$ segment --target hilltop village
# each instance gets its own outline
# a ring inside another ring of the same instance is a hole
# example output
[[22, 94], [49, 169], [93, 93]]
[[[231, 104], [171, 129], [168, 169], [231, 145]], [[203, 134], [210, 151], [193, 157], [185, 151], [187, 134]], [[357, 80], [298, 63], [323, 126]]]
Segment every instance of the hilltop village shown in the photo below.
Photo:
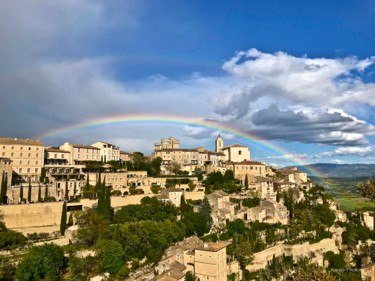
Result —
[[57, 147], [46, 147], [39, 140], [6, 138], [0, 138], [0, 207], [2, 218], [0, 233], [0, 280], [187, 280], [375, 280], [375, 245], [374, 218], [370, 212], [344, 213], [321, 186], [314, 185], [305, 173], [293, 167], [283, 168], [272, 167], [263, 162], [252, 161], [249, 148], [240, 144], [225, 145], [220, 134], [215, 141], [215, 151], [200, 147], [192, 149], [182, 148], [179, 140], [171, 137], [156, 143], [152, 155], [146, 156], [140, 152], [124, 152], [116, 145], [101, 141], [89, 145], [65, 143]]

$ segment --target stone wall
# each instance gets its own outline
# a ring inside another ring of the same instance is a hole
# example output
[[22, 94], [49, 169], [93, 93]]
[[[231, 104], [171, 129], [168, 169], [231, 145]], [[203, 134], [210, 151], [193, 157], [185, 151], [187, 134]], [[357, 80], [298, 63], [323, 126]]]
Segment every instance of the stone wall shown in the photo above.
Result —
[[203, 200], [205, 195], [206, 194], [202, 191], [196, 191], [198, 192], [192, 191], [194, 192], [186, 192], [184, 193], [185, 199], [186, 200], [190, 199], [191, 200]]
[[0, 212], [4, 217], [4, 221], [7, 227], [12, 229], [33, 228], [37, 227], [56, 226], [60, 224], [62, 209], [63, 202], [52, 202], [48, 203], [21, 204], [15, 205], [4, 205], [0, 206]]
[[335, 240], [327, 238], [322, 240], [318, 243], [310, 244], [306, 242], [302, 244], [293, 245], [281, 244], [271, 247], [263, 251], [254, 254], [254, 259], [252, 263], [247, 266], [247, 270], [252, 272], [257, 271], [266, 267], [268, 262], [272, 261], [273, 257], [282, 257], [284, 253], [286, 257], [287, 256], [292, 256], [297, 259], [304, 257], [309, 257], [310, 253], [315, 252], [323, 252], [332, 251], [337, 254], [339, 251], [335, 244]]

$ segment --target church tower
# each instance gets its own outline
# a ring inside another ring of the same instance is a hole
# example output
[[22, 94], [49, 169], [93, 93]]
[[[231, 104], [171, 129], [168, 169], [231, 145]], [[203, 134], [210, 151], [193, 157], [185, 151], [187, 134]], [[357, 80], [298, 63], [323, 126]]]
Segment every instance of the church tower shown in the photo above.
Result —
[[224, 143], [222, 138], [221, 138], [220, 134], [219, 134], [215, 142], [215, 151], [218, 152], [222, 152], [222, 148], [224, 147]]

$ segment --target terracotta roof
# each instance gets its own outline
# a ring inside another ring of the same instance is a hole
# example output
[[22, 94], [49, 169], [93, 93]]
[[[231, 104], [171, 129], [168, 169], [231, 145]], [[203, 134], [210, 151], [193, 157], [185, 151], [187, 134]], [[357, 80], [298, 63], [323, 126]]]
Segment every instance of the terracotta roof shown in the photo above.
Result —
[[263, 182], [273, 182], [273, 179], [265, 177], [257, 176], [255, 177], [256, 181], [260, 182], [258, 181]]
[[37, 140], [26, 139], [10, 138], [0, 138], [0, 144], [7, 144], [24, 145], [42, 146], [43, 146], [43, 143], [41, 141]]
[[176, 148], [172, 149], [161, 149], [154, 151], [157, 152], [170, 152], [177, 151], [192, 152], [198, 152], [198, 150], [196, 149], [185, 149], [179, 148]]
[[225, 162], [228, 164], [241, 165], [260, 165], [265, 166], [265, 164], [261, 162], [255, 161], [250, 161], [244, 160], [246, 161], [238, 162], [233, 162], [229, 161]]
[[177, 270], [182, 271], [186, 269], [186, 266], [177, 261], [175, 261], [170, 264], [170, 268], [173, 270]]
[[46, 150], [44, 151], [51, 152], [55, 152], [66, 153], [70, 153], [69, 151], [58, 149], [60, 148], [53, 147], [49, 147], [44, 149]]
[[185, 190], [178, 188], [168, 188], [164, 190], [167, 192], [182, 192]]
[[215, 152], [209, 151], [209, 155], [226, 156], [225, 155], [223, 152]]
[[226, 146], [221, 149], [227, 149], [235, 147], [246, 147], [246, 146], [238, 144], [231, 144], [233, 145]]
[[206, 243], [202, 246], [204, 247], [197, 248], [196, 250], [209, 251], [216, 252], [226, 247], [227, 247], [228, 243], [222, 242], [214, 242], [210, 243]]
[[80, 148], [91, 149], [99, 150], [101, 149], [90, 145], [86, 145], [74, 144], [68, 144], [71, 145], [71, 146], [76, 148]]

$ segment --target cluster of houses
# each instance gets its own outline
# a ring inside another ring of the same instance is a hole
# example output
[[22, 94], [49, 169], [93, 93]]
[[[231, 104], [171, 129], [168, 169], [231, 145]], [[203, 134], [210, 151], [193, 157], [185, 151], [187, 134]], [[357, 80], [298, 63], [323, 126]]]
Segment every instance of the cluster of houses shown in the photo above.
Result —
[[[58, 200], [79, 195], [87, 181], [92, 185], [96, 183], [98, 175], [85, 170], [85, 163], [92, 161], [99, 161], [105, 163], [109, 161], [121, 161], [125, 162], [132, 161], [132, 154], [122, 151], [118, 146], [105, 142], [97, 142], [90, 145], [74, 144], [67, 142], [58, 147], [45, 147], [41, 141], [28, 139], [6, 138], [0, 138], [0, 183], [4, 176], [7, 187], [7, 199], [9, 204], [21, 202], [21, 188], [26, 195], [31, 188], [31, 201], [36, 201], [39, 193], [54, 197]], [[249, 185], [249, 190], [261, 198], [271, 198], [277, 189], [299, 188], [311, 186], [306, 173], [291, 169], [286, 171], [274, 169], [261, 162], [251, 161], [248, 147], [237, 144], [226, 146], [220, 134], [215, 141], [215, 151], [210, 151], [202, 147], [194, 149], [188, 149], [180, 148], [180, 141], [175, 138], [162, 139], [160, 143], [155, 144], [155, 148], [150, 158], [162, 158], [161, 174], [168, 175], [173, 173], [173, 167], [177, 167], [179, 171], [186, 171], [190, 176], [198, 170], [207, 173], [218, 171], [223, 173], [227, 170], [232, 170], [235, 177], [243, 184], [247, 181]], [[120, 191], [123, 196], [128, 195], [131, 187], [137, 187], [145, 193], [151, 193], [150, 187], [154, 185], [165, 187], [166, 177], [154, 178], [148, 176], [146, 171], [132, 171], [120, 170], [115, 172], [109, 168], [104, 173], [107, 185]], [[278, 176], [275, 178], [275, 170]], [[192, 181], [197, 184], [196, 179]]]
[[[126, 169], [114, 171], [109, 164], [103, 164], [104, 170], [101, 175], [107, 185], [120, 192], [121, 196], [131, 195], [131, 189], [137, 189], [146, 195], [151, 194], [164, 202], [169, 202], [178, 207], [183, 193], [187, 199], [192, 192], [187, 184], [180, 184], [173, 188], [164, 188], [167, 184], [168, 175], [173, 174], [175, 167], [190, 174], [189, 182], [196, 187], [195, 192], [200, 194], [197, 198], [203, 199], [204, 191], [194, 174], [199, 169], [202, 173], [233, 171], [234, 176], [242, 185], [249, 184], [242, 194], [228, 194], [222, 191], [217, 191], [207, 196], [211, 205], [214, 225], [218, 226], [226, 220], [242, 219], [247, 222], [259, 220], [260, 222], [288, 224], [288, 212], [282, 201], [277, 202], [276, 197], [277, 192], [291, 188], [295, 190], [298, 198], [304, 196], [302, 191], [311, 185], [306, 173], [293, 169], [277, 169], [268, 166], [264, 163], [251, 160], [248, 147], [236, 144], [225, 147], [220, 134], [215, 142], [215, 151], [210, 151], [204, 148], [188, 149], [180, 148], [180, 141], [174, 138], [163, 139], [157, 144], [151, 158], [161, 157], [161, 170], [163, 177], [150, 177], [146, 171], [127, 171]], [[99, 174], [86, 168], [87, 162], [132, 161], [132, 154], [121, 151], [118, 146], [105, 142], [97, 142], [90, 145], [73, 144], [67, 142], [58, 147], [45, 147], [39, 140], [0, 138], [0, 183], [4, 181], [7, 186], [7, 198], [9, 204], [19, 204], [25, 198], [31, 188], [31, 201], [37, 201], [39, 195], [54, 197], [59, 200], [80, 195], [85, 184], [95, 185], [99, 178]], [[231, 273], [240, 274], [238, 263], [227, 261], [226, 250], [227, 243], [204, 243], [196, 237], [192, 237], [167, 250], [156, 269], [156, 280], [184, 280], [186, 274], [189, 270], [202, 280], [225, 280]], [[250, 197], [258, 197], [262, 199], [259, 206], [249, 208], [233, 202]], [[153, 186], [162, 187], [156, 196], [150, 191]]]

